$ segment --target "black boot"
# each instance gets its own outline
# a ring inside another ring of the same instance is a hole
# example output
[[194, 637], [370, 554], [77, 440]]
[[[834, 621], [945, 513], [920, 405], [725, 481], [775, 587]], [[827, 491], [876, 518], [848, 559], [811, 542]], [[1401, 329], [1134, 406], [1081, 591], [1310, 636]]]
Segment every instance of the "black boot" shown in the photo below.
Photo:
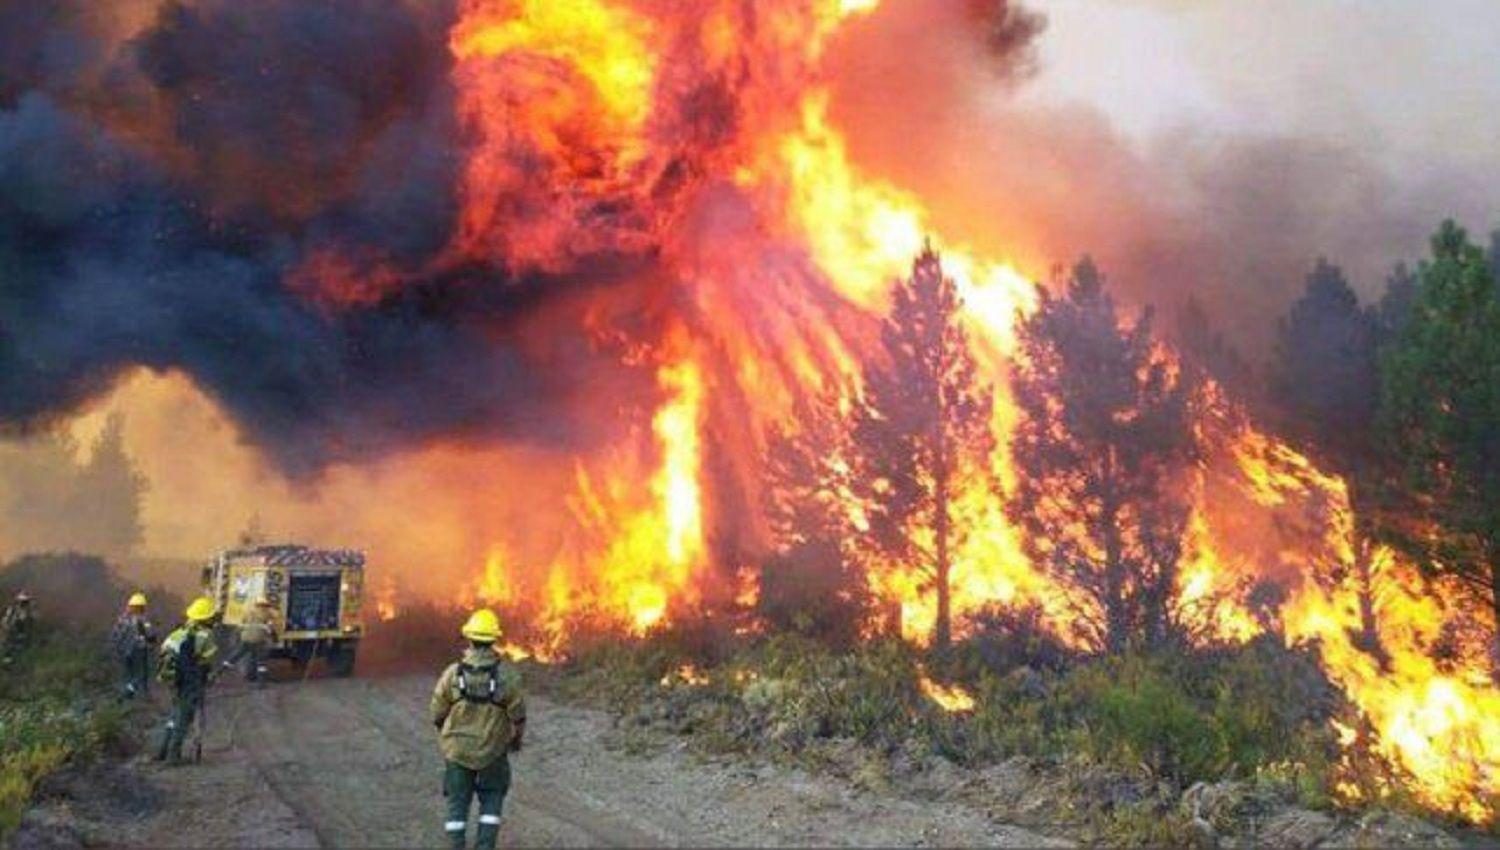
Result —
[[482, 820], [477, 828], [475, 846], [476, 850], [494, 850], [497, 844], [500, 827], [497, 816], [494, 823], [487, 823]]

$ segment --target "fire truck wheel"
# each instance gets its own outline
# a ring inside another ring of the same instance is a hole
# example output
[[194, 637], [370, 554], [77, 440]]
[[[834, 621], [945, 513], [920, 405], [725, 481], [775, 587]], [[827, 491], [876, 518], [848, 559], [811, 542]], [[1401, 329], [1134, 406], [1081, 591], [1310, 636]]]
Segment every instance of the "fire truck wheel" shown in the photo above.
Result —
[[331, 672], [334, 676], [342, 678], [351, 676], [354, 672], [356, 657], [356, 651], [353, 644], [340, 644], [330, 649], [327, 656], [328, 665]]

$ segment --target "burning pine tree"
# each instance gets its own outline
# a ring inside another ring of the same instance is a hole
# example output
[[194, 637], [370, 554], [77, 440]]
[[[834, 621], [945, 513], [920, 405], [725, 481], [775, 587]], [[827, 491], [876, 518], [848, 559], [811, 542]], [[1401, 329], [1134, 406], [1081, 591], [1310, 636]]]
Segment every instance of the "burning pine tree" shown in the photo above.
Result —
[[[833, 578], [845, 599], [863, 598], [864, 591], [851, 589], [866, 576], [851, 564], [897, 563], [920, 576], [920, 590], [936, 598], [932, 644], [946, 647], [952, 638], [952, 574], [957, 552], [975, 529], [961, 517], [957, 506], [959, 489], [980, 486], [997, 496], [990, 460], [995, 444], [991, 427], [992, 389], [979, 379], [979, 369], [962, 319], [962, 303], [953, 280], [944, 273], [939, 256], [928, 246], [915, 258], [910, 276], [893, 289], [891, 314], [881, 323], [881, 347], [863, 374], [863, 394], [853, 402], [847, 425], [838, 421], [839, 398], [833, 396], [805, 415], [803, 427], [795, 436], [777, 432], [767, 453], [770, 519], [780, 546], [767, 575], [778, 581], [790, 571]], [[782, 595], [763, 586], [763, 604]]]
[[960, 315], [962, 305], [953, 280], [945, 275], [937, 254], [928, 245], [914, 261], [910, 278], [894, 288], [891, 313], [881, 327], [882, 359], [875, 359], [865, 373], [865, 392], [853, 424], [853, 446], [874, 545], [880, 554], [919, 567], [936, 602], [933, 644], [946, 647], [952, 635], [951, 577], [955, 553], [970, 530], [956, 520], [955, 503], [960, 481], [990, 480], [990, 457], [995, 441], [991, 430], [992, 392], [981, 380]]
[[1123, 326], [1096, 266], [1086, 259], [1075, 268], [1062, 297], [1047, 297], [1020, 329], [1021, 348], [1013, 376], [1014, 396], [1023, 416], [1011, 440], [1018, 478], [1009, 503], [1010, 518], [1026, 531], [1026, 549], [1036, 567], [1067, 589], [1079, 632], [1088, 644], [1117, 653], [1132, 644], [1157, 646], [1176, 634], [1172, 605], [1191, 505], [1188, 475], [1198, 453], [1191, 418], [1192, 387], [1156, 351], [1149, 312]]
[[859, 562], [856, 527], [847, 505], [852, 489], [847, 428], [839, 415], [839, 397], [827, 394], [800, 410], [798, 430], [776, 429], [770, 436], [764, 458], [767, 482], [763, 505], [773, 542], [772, 552], [766, 557], [760, 572], [758, 612], [773, 628], [813, 635], [837, 644], [849, 644], [858, 638], [869, 610], [869, 594]]

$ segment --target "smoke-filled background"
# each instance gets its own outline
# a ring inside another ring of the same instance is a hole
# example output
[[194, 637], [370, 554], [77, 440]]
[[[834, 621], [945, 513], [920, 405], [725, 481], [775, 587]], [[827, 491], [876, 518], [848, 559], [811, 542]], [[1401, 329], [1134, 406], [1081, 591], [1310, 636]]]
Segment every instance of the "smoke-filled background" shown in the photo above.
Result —
[[1253, 356], [1267, 353], [1277, 318], [1300, 291], [1304, 276], [1320, 254], [1344, 264], [1357, 290], [1377, 296], [1392, 263], [1421, 254], [1437, 222], [1451, 216], [1487, 233], [1500, 189], [1495, 167], [1500, 129], [1500, 90], [1489, 71], [1500, 36], [1500, 23], [1482, 0], [1452, 0], [1419, 6], [1398, 2], [1176, 2], [1172, 0], [1053, 0], [1028, 4], [1045, 15], [1046, 27], [1034, 39], [1033, 74], [1008, 82], [984, 79], [973, 50], [957, 49], [952, 31], [918, 28], [919, 11], [894, 9], [859, 24], [869, 38], [901, 39], [901, 51], [864, 50], [855, 36], [840, 53], [839, 115], [859, 130], [848, 137], [857, 158], [925, 197], [945, 198], [933, 210], [944, 228], [998, 237], [1037, 267], [1088, 252], [1098, 257], [1117, 283], [1164, 307], [1195, 293], [1234, 342]]
[[[371, 547], [380, 561], [458, 575], [473, 571], [493, 540], [525, 540], [517, 555], [546, 557], [569, 531], [544, 508], [575, 485], [574, 456], [592, 456], [624, 423], [640, 428], [662, 389], [625, 340], [611, 346], [598, 326], [655, 328], [690, 307], [660, 272], [659, 229], [631, 225], [632, 198], [575, 211], [560, 237], [523, 228], [547, 216], [526, 176], [546, 163], [476, 135], [456, 83], [452, 3], [411, 0], [120, 2], [9, 0], [0, 9], [0, 398], [12, 469], [57, 446], [47, 429], [65, 427], [81, 474], [117, 412], [122, 444], [145, 481], [139, 536], [122, 547], [143, 555], [199, 558], [253, 523], [272, 536]], [[1479, 1], [1255, 4], [1055, 0], [1018, 7], [996, 0], [891, 0], [832, 35], [820, 70], [855, 167], [926, 199], [934, 229], [1045, 278], [1049, 266], [1091, 251], [1130, 297], [1170, 308], [1193, 296], [1239, 348], [1256, 359], [1318, 255], [1342, 261], [1363, 293], [1375, 294], [1393, 262], [1417, 254], [1438, 219], [1453, 215], [1484, 228], [1500, 191], [1500, 88], [1486, 72], [1500, 27]], [[652, 199], [684, 197], [678, 186], [711, 171], [762, 87], [722, 81], [675, 92], [674, 162], [650, 188]], [[91, 511], [60, 496], [44, 511], [8, 475], [0, 548], [87, 546]], [[501, 151], [501, 239], [466, 218], [477, 157]], [[725, 227], [734, 205], [706, 216], [702, 192], [691, 202], [662, 201], [674, 226]], [[748, 78], [775, 63], [747, 53]]]

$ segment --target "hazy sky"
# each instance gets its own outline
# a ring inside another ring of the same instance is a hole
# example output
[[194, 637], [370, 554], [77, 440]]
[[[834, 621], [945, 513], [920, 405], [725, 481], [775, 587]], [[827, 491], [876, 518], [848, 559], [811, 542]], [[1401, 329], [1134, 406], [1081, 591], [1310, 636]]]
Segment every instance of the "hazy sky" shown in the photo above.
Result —
[[1440, 159], [1448, 168], [1500, 166], [1500, 3], [1495, 0], [1032, 0], [1051, 20], [1041, 48], [1043, 71], [1025, 96], [1055, 103], [1059, 98], [1086, 101], [1105, 111], [1124, 131], [1141, 140], [1186, 126], [1209, 132], [1251, 132], [1314, 137], [1376, 155], [1398, 171]]

